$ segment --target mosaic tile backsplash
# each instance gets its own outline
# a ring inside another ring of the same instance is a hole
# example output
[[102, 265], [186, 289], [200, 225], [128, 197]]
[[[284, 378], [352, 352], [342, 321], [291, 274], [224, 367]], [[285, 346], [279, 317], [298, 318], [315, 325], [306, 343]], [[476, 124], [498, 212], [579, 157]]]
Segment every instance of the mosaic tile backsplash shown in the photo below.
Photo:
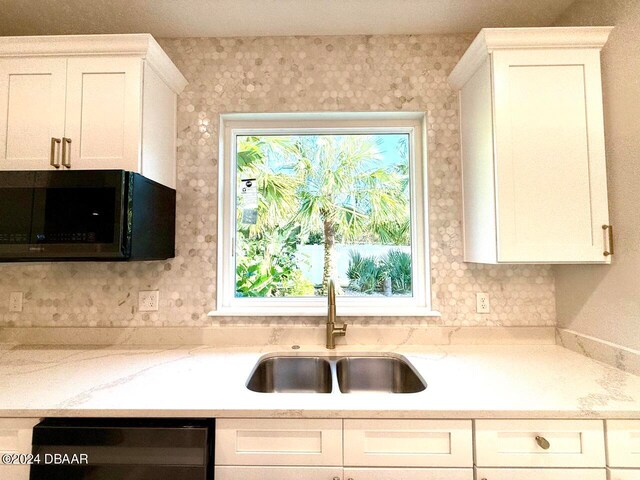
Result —
[[[288, 37], [168, 39], [159, 41], [190, 83], [178, 100], [177, 257], [168, 261], [131, 263], [60, 263], [0, 265], [0, 326], [205, 326], [214, 323], [206, 314], [215, 307], [218, 137], [219, 114], [230, 112], [372, 111], [426, 111], [428, 115], [428, 156], [433, 304], [443, 317], [423, 319], [426, 323], [453, 326], [486, 326], [555, 325], [554, 279], [549, 266], [497, 266], [466, 264], [462, 260], [460, 167], [457, 95], [448, 87], [446, 78], [473, 38], [465, 35], [423, 35], [411, 36]], [[159, 312], [137, 312], [138, 290], [160, 289]], [[216, 324], [289, 322], [313, 324], [321, 319], [257, 318], [253, 319], [216, 318]], [[23, 313], [8, 313], [8, 298], [11, 291], [25, 292]], [[491, 304], [491, 314], [475, 314], [475, 292], [488, 292]], [[416, 323], [421, 319], [396, 318], [349, 318], [350, 322]]]

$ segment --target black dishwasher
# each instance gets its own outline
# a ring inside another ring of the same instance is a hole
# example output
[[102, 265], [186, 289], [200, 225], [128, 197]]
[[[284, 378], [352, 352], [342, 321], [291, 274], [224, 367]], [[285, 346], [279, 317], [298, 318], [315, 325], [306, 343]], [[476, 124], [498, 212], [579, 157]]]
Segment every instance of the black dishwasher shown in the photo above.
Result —
[[95, 418], [75, 419], [50, 419], [43, 421], [34, 427], [32, 445], [33, 461], [29, 480], [213, 480], [214, 420], [188, 419], [102, 419]]

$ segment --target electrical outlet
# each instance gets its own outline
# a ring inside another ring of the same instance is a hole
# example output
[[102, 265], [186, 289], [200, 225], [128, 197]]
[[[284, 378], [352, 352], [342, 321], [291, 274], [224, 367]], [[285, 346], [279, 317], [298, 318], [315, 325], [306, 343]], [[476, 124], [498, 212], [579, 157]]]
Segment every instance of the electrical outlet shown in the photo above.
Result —
[[23, 308], [23, 292], [11, 292], [9, 298], [9, 312], [22, 312]]
[[138, 311], [158, 311], [159, 297], [159, 293], [158, 289], [153, 291], [139, 291]]
[[489, 297], [487, 293], [476, 293], [476, 312], [483, 314], [490, 313], [490, 306]]

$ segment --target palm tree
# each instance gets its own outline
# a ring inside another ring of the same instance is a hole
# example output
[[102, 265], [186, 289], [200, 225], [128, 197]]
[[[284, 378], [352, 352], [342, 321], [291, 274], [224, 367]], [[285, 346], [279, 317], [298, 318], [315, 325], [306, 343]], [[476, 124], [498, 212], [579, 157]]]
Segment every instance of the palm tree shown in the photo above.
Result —
[[[409, 215], [408, 170], [400, 168], [391, 168], [384, 164], [373, 135], [313, 135], [303, 136], [280, 137], [275, 147], [272, 136], [269, 145], [263, 142], [266, 137], [247, 137], [248, 143], [238, 150], [238, 164], [240, 168], [241, 153], [256, 148], [259, 154], [242, 154], [242, 161], [249, 159], [244, 168], [253, 170], [259, 180], [260, 197], [259, 216], [267, 216], [256, 226], [258, 230], [281, 224], [286, 217], [290, 225], [301, 225], [306, 232], [322, 230], [324, 234], [324, 252], [322, 289], [325, 294], [329, 280], [335, 275], [334, 250], [336, 241], [351, 242], [376, 239], [383, 242], [407, 243], [410, 231]], [[270, 154], [279, 156], [276, 169], [266, 159]]]
[[[295, 253], [300, 236], [301, 227], [289, 226], [288, 222], [296, 212], [296, 192], [299, 180], [293, 173], [293, 165], [282, 164], [283, 160], [290, 162], [292, 144], [287, 137], [267, 136], [239, 136], [237, 146], [237, 164], [239, 180], [246, 179], [255, 179], [259, 191], [256, 224], [247, 224], [242, 222], [241, 208], [237, 210], [237, 232], [235, 245], [236, 267], [236, 295], [244, 297], [260, 297], [283, 296], [303, 291], [313, 290], [313, 285], [305, 280], [295, 258]], [[236, 202], [240, 208], [244, 204], [239, 195]]]
[[363, 135], [300, 137], [297, 142], [300, 153], [297, 169], [303, 181], [298, 190], [300, 203], [297, 215], [293, 218], [309, 230], [322, 228], [324, 235], [323, 292], [327, 289], [329, 279], [335, 275], [334, 246], [337, 238], [344, 242], [354, 242], [370, 234], [378, 235], [402, 226], [409, 218], [408, 197], [403, 175], [382, 164], [380, 154], [372, 136]]
[[[291, 217], [296, 214], [296, 195], [300, 180], [297, 175], [293, 175], [295, 158], [298, 152], [294, 144], [289, 137], [273, 136], [247, 136], [238, 138], [237, 153], [237, 167], [243, 178], [256, 178], [260, 194], [259, 198], [257, 224], [247, 228], [249, 234], [258, 234], [267, 230], [271, 230], [288, 222]], [[273, 165], [276, 160], [277, 166]]]

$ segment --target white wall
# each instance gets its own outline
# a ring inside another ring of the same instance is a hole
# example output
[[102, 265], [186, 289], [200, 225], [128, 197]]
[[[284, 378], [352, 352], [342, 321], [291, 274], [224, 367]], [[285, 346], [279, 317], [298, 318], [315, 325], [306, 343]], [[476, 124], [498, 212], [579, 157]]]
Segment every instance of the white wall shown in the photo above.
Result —
[[556, 295], [558, 322], [560, 326], [630, 348], [640, 349], [640, 77], [640, 2], [636, 0], [577, 0], [558, 20], [557, 25], [616, 25], [602, 54], [603, 86], [605, 115], [610, 217], [615, 230], [616, 253], [610, 266], [560, 266], [556, 268]]

